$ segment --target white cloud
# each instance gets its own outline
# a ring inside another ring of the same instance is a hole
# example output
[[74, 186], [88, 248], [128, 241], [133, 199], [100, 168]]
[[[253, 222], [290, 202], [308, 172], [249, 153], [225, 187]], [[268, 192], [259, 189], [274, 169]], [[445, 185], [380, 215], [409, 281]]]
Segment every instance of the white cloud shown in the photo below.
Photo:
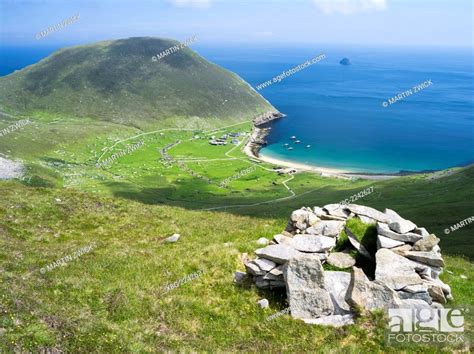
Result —
[[337, 13], [346, 15], [356, 13], [370, 11], [374, 10], [377, 11], [385, 10], [387, 6], [387, 0], [313, 0], [316, 6], [325, 14], [337, 14]]
[[209, 7], [211, 3], [211, 0], [168, 0], [168, 2], [177, 7], [199, 7], [203, 8], [205, 7]]

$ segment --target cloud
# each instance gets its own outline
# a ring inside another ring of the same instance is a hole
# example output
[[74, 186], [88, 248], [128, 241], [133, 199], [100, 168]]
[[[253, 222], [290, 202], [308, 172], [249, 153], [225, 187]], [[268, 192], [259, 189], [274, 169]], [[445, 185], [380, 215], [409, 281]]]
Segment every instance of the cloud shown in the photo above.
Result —
[[325, 14], [337, 14], [337, 13], [346, 15], [356, 13], [371, 11], [381, 11], [386, 9], [387, 5], [387, 0], [313, 0], [314, 4]]
[[199, 8], [209, 7], [211, 3], [211, 0], [168, 0], [168, 2], [177, 7], [201, 7]]

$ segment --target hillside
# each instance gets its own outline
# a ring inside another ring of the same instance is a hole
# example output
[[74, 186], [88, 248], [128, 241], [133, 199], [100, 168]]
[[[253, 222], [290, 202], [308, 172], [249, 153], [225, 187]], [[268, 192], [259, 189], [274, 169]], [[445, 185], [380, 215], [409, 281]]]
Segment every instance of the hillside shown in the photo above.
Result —
[[170, 117], [192, 117], [248, 120], [260, 113], [274, 108], [238, 76], [206, 60], [189, 48], [184, 48], [154, 62], [152, 57], [177, 44], [174, 40], [144, 37], [101, 42], [82, 46], [71, 47], [59, 50], [43, 60], [0, 79], [0, 105], [4, 110], [29, 114], [44, 112], [79, 117], [87, 117], [140, 127]]
[[[12, 182], [0, 182], [0, 351], [11, 352], [152, 352], [175, 351], [242, 352], [314, 352], [315, 348], [322, 352], [400, 352], [401, 347], [385, 345], [386, 321], [380, 313], [358, 319], [356, 324], [343, 328], [310, 326], [285, 315], [271, 321], [265, 319], [286, 307], [284, 297], [233, 284], [233, 271], [244, 269], [239, 256], [246, 251], [251, 257], [260, 237], [271, 237], [282, 230], [288, 220], [288, 210], [283, 218], [273, 219], [260, 216], [241, 216], [224, 213], [190, 211], [177, 207], [148, 205], [116, 198], [108, 198], [70, 190], [30, 188]], [[452, 306], [472, 304], [472, 263], [461, 257], [444, 256], [447, 266], [441, 278], [451, 286], [455, 301]], [[83, 254], [61, 266], [42, 272], [48, 265], [84, 249]], [[165, 293], [165, 287], [198, 272], [199, 277]], [[164, 243], [162, 239], [176, 232], [182, 234], [178, 243]], [[266, 310], [260, 309], [255, 302], [263, 297], [270, 299], [271, 307]], [[404, 350], [433, 353], [433, 347], [412, 346]], [[320, 199], [313, 196], [311, 204]]]

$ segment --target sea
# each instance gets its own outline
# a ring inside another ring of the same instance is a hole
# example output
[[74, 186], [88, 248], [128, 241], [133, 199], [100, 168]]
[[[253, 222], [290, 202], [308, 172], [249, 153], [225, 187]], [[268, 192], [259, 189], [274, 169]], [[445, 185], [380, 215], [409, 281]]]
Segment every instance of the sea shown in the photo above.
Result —
[[[287, 116], [272, 123], [267, 145], [260, 152], [264, 156], [320, 167], [332, 168], [361, 173], [387, 173], [432, 171], [474, 163], [474, 74], [472, 49], [452, 48], [448, 49], [432, 48], [375, 47], [320, 45], [218, 45], [196, 45], [190, 46], [210, 61], [236, 73], [255, 88], [259, 85], [319, 55], [325, 54], [322, 60], [258, 91], [277, 109]], [[5, 75], [34, 63], [50, 54], [61, 46], [20, 48], [1, 46], [0, 75]], [[342, 58], [349, 58], [350, 65], [339, 64]], [[425, 88], [414, 89], [425, 82]]]

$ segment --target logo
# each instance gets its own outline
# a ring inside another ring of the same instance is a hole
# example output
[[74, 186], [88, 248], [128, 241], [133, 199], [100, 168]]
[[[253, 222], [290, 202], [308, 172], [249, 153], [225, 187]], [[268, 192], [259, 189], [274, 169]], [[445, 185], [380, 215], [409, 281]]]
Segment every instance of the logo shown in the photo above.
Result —
[[389, 344], [409, 343], [464, 343], [464, 314], [465, 310], [460, 309], [415, 308], [411, 309], [397, 308], [388, 310], [389, 321], [388, 328], [388, 340]]

